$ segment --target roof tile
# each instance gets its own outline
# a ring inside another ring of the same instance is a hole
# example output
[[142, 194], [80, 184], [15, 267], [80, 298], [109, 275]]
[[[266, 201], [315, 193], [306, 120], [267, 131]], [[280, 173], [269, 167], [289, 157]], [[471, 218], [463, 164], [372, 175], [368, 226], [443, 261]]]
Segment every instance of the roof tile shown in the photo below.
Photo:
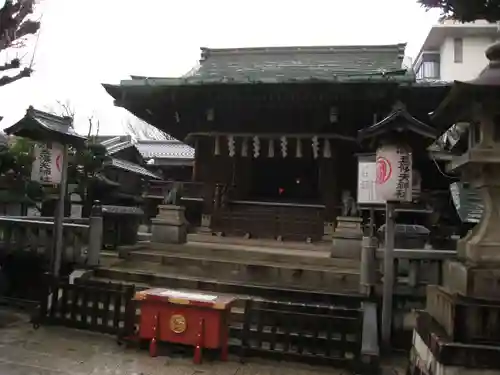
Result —
[[154, 140], [156, 141], [140, 141], [135, 145], [144, 158], [157, 158], [180, 159], [194, 159], [195, 149], [179, 141], [174, 141], [170, 140], [166, 141]]

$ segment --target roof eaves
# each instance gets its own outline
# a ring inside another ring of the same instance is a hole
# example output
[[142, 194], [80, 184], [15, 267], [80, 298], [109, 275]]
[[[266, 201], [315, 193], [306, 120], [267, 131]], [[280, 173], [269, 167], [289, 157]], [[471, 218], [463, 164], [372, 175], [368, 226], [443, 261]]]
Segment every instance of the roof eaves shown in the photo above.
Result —
[[138, 174], [156, 179], [162, 179], [159, 176], [151, 172], [142, 166], [122, 159], [114, 158], [110, 158], [108, 162], [105, 163], [105, 165], [121, 169], [130, 172]]
[[383, 129], [392, 125], [398, 118], [402, 117], [406, 122], [407, 129], [424, 137], [435, 139], [438, 135], [437, 130], [417, 119], [409, 114], [404, 106], [398, 103], [390, 114], [380, 121], [364, 129], [358, 130], [358, 139], [361, 140], [378, 136], [391, 128]]

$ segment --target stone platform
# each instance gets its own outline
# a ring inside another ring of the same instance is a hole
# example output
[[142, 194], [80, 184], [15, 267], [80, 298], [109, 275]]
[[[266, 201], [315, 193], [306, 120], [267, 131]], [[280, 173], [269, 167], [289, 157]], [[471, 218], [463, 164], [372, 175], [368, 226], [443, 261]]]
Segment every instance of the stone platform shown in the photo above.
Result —
[[128, 248], [120, 251], [120, 256], [103, 260], [101, 267], [96, 270], [96, 278], [142, 283], [158, 286], [166, 285], [179, 288], [196, 289], [199, 281], [217, 281], [236, 284], [289, 288], [304, 290], [343, 293], [357, 292], [359, 283], [359, 261], [351, 259], [336, 259], [330, 257], [329, 247], [302, 243], [279, 243], [275, 240], [272, 246], [264, 246], [263, 240], [235, 240], [209, 236], [207, 241], [200, 241], [200, 237], [190, 236], [186, 244], [172, 244], [142, 243], [140, 247]]

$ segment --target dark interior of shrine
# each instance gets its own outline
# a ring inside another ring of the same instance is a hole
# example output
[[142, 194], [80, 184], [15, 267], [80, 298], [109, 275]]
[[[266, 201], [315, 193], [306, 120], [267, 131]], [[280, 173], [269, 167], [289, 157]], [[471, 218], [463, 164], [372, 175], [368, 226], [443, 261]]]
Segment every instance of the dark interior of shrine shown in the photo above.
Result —
[[319, 184], [318, 180], [319, 174], [319, 170], [317, 161], [311, 158], [278, 158], [262, 158], [252, 159], [252, 175], [250, 195], [251, 199], [277, 202], [304, 203], [316, 204], [320, 203]]

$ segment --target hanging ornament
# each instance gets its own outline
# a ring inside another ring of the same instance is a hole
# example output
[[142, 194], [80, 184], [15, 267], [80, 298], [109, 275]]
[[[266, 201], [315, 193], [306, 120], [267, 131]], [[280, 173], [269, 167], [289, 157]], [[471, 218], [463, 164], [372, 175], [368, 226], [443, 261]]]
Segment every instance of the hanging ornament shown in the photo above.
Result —
[[215, 137], [214, 156], [215, 155], [220, 155], [220, 141], [218, 136]]
[[241, 155], [243, 157], [248, 157], [248, 139], [246, 138], [244, 138], [242, 142], [242, 146]]
[[314, 136], [312, 139], [312, 146], [313, 156], [316, 160], [318, 158], [319, 154], [319, 141], [318, 136]]
[[211, 108], [209, 109], [208, 109], [206, 113], [207, 117], [207, 121], [211, 122], [214, 121], [214, 110], [215, 109]]
[[302, 158], [302, 148], [301, 139], [299, 138], [297, 138], [296, 147], [296, 157], [298, 158]]
[[253, 139], [253, 154], [254, 158], [258, 158], [260, 155], [260, 140], [258, 136], [254, 136]]
[[234, 157], [235, 155], [235, 141], [234, 136], [230, 135], [232, 136], [228, 136], [227, 140], [228, 142], [228, 152], [230, 157]]
[[287, 155], [287, 138], [284, 136], [280, 138], [281, 142], [281, 150], [282, 156], [284, 159]]
[[329, 117], [330, 123], [335, 124], [333, 123], [337, 123], [338, 119], [338, 109], [339, 108], [331, 106], [333, 107], [330, 107]]
[[330, 143], [329, 139], [325, 139], [324, 142], [323, 157], [326, 158], [331, 158], [331, 150]]
[[269, 139], [268, 144], [268, 157], [270, 158], [274, 158], [275, 154], [274, 147], [274, 141], [273, 139]]

